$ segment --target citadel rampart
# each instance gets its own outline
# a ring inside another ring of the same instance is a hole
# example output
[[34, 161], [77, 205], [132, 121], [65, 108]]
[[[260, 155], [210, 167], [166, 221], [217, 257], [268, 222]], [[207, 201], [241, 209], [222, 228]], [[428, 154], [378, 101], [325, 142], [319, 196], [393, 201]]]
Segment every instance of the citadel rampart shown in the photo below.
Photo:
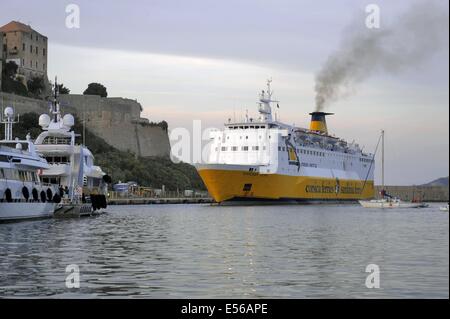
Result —
[[[140, 117], [142, 107], [137, 101], [123, 98], [104, 98], [92, 95], [76, 95], [70, 94], [60, 96], [60, 101], [65, 113], [75, 113], [80, 120], [86, 119], [86, 128], [105, 140], [109, 144], [122, 151], [130, 151], [139, 156], [145, 157], [158, 156], [169, 157], [170, 145], [167, 132], [162, 127], [149, 123], [148, 119]], [[16, 112], [21, 113], [34, 112], [39, 114], [48, 112], [48, 102], [0, 92], [0, 102], [3, 107], [10, 106], [14, 106]]]

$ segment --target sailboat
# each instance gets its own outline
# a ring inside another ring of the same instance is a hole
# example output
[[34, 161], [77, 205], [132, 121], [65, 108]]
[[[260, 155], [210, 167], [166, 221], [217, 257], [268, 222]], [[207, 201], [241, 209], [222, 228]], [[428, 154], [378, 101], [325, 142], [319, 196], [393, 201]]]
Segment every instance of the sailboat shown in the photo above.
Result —
[[385, 167], [384, 155], [385, 133], [383, 129], [381, 133], [382, 151], [382, 187], [381, 194], [382, 198], [378, 199], [368, 200], [360, 200], [359, 203], [365, 208], [379, 208], [383, 209], [388, 208], [421, 208], [429, 206], [423, 203], [417, 202], [405, 202], [398, 198], [390, 195], [385, 191], [384, 171]]

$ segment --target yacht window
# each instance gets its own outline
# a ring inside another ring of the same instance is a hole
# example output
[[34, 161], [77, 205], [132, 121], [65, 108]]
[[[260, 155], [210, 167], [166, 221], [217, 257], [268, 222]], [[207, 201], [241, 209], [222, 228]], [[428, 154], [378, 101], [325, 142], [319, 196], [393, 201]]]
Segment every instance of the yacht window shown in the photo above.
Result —
[[257, 151], [259, 150], [259, 146], [254, 146], [253, 145], [252, 150]]
[[232, 149], [232, 151], [237, 151], [238, 147], [237, 149], [237, 146], [233, 146]]
[[243, 146], [242, 149], [244, 151], [248, 151], [248, 146]]
[[227, 147], [223, 147], [225, 146], [221, 147], [221, 151], [226, 151], [227, 149]]

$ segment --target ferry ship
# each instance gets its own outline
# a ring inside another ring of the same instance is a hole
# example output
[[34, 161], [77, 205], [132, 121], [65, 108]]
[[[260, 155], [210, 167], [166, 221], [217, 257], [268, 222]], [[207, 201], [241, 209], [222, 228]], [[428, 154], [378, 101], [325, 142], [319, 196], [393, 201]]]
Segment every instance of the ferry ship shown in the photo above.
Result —
[[206, 163], [197, 164], [196, 167], [210, 194], [217, 203], [229, 201], [288, 201], [298, 202], [321, 201], [354, 201], [374, 197], [374, 170], [375, 166], [373, 154], [365, 153], [358, 144], [329, 135], [325, 118], [333, 113], [317, 112], [311, 113], [310, 129], [297, 127], [280, 122], [272, 117], [272, 105], [279, 102], [272, 99], [271, 80], [267, 80], [267, 89], [261, 92], [258, 104], [259, 115], [257, 119], [246, 117], [245, 121], [233, 123], [229, 120], [224, 129], [212, 131], [210, 135], [209, 154]]

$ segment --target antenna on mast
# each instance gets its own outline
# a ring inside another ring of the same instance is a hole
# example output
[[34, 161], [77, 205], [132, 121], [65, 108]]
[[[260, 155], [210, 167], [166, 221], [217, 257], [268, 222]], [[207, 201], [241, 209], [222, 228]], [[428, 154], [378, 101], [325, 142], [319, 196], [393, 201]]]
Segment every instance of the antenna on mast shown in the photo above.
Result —
[[18, 123], [19, 119], [19, 117], [18, 117], [16, 122], [15, 120], [14, 108], [10, 106], [9, 106], [2, 110], [2, 112], [1, 123], [5, 125], [5, 129], [4, 140], [7, 141], [11, 141], [13, 140], [13, 136], [12, 132], [13, 124]]
[[58, 99], [58, 91], [57, 76], [55, 76], [54, 93], [54, 97], [53, 110], [52, 112], [54, 117], [54, 121], [55, 123], [58, 122], [58, 105], [57, 107]]
[[272, 78], [271, 78], [267, 80], [267, 89], [261, 92], [258, 104], [259, 104], [258, 110], [260, 114], [260, 121], [264, 122], [268, 121], [268, 122], [272, 121], [272, 112], [271, 103], [276, 102], [280, 102], [278, 101], [272, 100], [273, 90], [272, 92], [271, 86]]

